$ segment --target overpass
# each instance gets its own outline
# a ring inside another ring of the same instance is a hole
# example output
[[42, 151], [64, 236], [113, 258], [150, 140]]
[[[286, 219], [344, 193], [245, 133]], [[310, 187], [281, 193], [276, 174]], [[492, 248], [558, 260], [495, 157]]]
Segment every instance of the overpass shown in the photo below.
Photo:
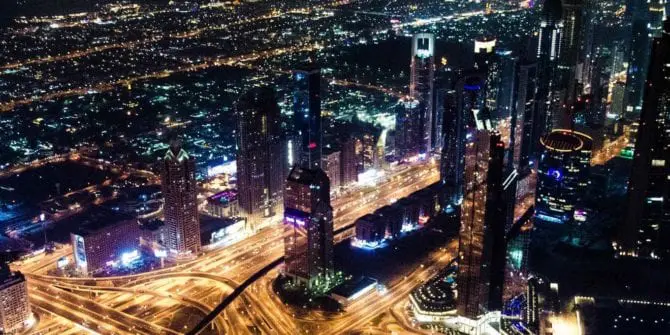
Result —
[[210, 313], [204, 318], [192, 329], [185, 335], [197, 335], [207, 327], [212, 321], [216, 319], [219, 314], [224, 311], [226, 307], [245, 291], [245, 289], [284, 261], [284, 256], [281, 257], [267, 265], [244, 281], [241, 285], [234, 289], [232, 293], [224, 298], [222, 302]]

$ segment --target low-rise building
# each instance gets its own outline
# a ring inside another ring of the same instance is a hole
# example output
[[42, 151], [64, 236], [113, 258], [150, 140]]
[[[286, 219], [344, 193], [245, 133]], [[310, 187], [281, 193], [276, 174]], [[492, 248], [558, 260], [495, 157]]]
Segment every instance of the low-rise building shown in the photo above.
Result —
[[206, 212], [213, 216], [221, 218], [231, 218], [240, 216], [239, 202], [236, 190], [225, 190], [215, 194], [207, 198], [206, 205]]
[[137, 219], [131, 216], [102, 208], [94, 208], [80, 217], [80, 222], [77, 230], [71, 233], [71, 240], [73, 248], [76, 270], [83, 274], [92, 274], [97, 272], [113, 262], [119, 260], [124, 253], [138, 250], [142, 233]]

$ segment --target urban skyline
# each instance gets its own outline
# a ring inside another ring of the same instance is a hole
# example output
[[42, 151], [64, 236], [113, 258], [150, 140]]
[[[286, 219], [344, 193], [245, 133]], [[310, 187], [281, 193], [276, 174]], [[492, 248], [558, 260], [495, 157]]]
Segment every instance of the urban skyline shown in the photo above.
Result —
[[670, 332], [670, 216], [668, 118], [670, 101], [670, 2], [662, 0], [346, 1], [301, 0], [287, 1], [62, 1], [26, 0], [10, 4], [0, 17], [0, 248], [0, 333], [17, 334], [507, 334], [660, 334]]

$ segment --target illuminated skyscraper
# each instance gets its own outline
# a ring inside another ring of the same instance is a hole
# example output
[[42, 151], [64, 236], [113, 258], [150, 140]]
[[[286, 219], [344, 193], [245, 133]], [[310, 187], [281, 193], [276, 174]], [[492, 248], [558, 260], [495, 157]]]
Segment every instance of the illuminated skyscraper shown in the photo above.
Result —
[[421, 153], [423, 148], [425, 148], [423, 128], [421, 122], [421, 115], [424, 111], [419, 102], [411, 98], [400, 101], [396, 107], [396, 122], [395, 139], [396, 157], [400, 160], [408, 159]]
[[201, 249], [200, 230], [197, 203], [197, 187], [195, 177], [195, 159], [189, 156], [178, 141], [174, 141], [170, 145], [161, 163], [161, 171], [162, 193], [165, 201], [164, 208], [165, 223], [167, 231], [165, 243], [170, 252], [179, 256], [199, 253]]
[[263, 218], [269, 217], [275, 214], [275, 207], [281, 206], [281, 197], [286, 174], [284, 166], [285, 160], [281, 152], [285, 152], [281, 138], [280, 119], [280, 111], [276, 101], [274, 91], [268, 87], [251, 90], [242, 96], [234, 106], [237, 115], [238, 131], [236, 138], [237, 144], [237, 171], [238, 197], [241, 211], [252, 227], [256, 227]]
[[538, 72], [539, 78], [538, 97], [541, 119], [535, 122], [542, 122], [541, 133], [551, 130], [554, 125], [556, 98], [555, 90], [557, 85], [556, 74], [559, 56], [561, 54], [562, 40], [561, 36], [563, 29], [563, 10], [561, 0], [546, 0], [543, 6], [541, 14], [541, 20], [538, 38], [537, 49]]
[[649, 51], [653, 36], [659, 36], [662, 31], [662, 24], [664, 8], [663, 0], [627, 0], [625, 17], [631, 33], [628, 63], [626, 104], [627, 112], [632, 112], [636, 118], [642, 106], [642, 101], [646, 78], [650, 57]]
[[357, 172], [356, 139], [349, 135], [344, 138], [342, 138], [340, 143], [341, 149], [341, 157], [340, 161], [341, 165], [340, 170], [341, 173], [340, 182], [342, 186], [348, 186], [357, 181], [358, 174]]
[[496, 111], [499, 89], [501, 73], [501, 64], [499, 56], [496, 53], [496, 45], [497, 41], [494, 37], [486, 36], [475, 39], [474, 44], [474, 67], [478, 72], [482, 73], [485, 80], [485, 96], [485, 106], [491, 111]]
[[667, 259], [670, 255], [670, 121], [670, 60], [670, 20], [666, 20], [662, 37], [654, 39], [639, 128], [637, 132], [633, 162], [628, 188], [628, 202], [626, 219], [620, 224], [617, 242], [619, 255]]
[[445, 142], [442, 155], [441, 179], [446, 186], [451, 199], [451, 203], [456, 206], [460, 205], [463, 195], [464, 160], [467, 136], [467, 125], [474, 123], [473, 115], [482, 112], [485, 108], [485, 79], [479, 73], [469, 73], [458, 80], [455, 89], [447, 93], [445, 103], [444, 125]]
[[516, 71], [517, 71], [518, 58], [512, 51], [503, 49], [497, 49], [496, 54], [499, 64], [499, 80], [496, 101], [496, 107], [492, 109], [495, 110], [494, 121], [499, 122], [502, 120], [509, 120], [514, 109], [514, 95]]
[[537, 64], [525, 61], [517, 65], [515, 91], [514, 99], [515, 103], [513, 108], [511, 121], [512, 127], [511, 138], [510, 143], [512, 167], [518, 170], [522, 170], [528, 167], [529, 161], [534, 155], [540, 136], [541, 126], [541, 122], [537, 122], [539, 117], [537, 104], [538, 82]]
[[492, 130], [490, 120], [482, 113], [474, 113], [474, 124], [469, 126], [467, 143], [465, 151], [465, 190], [461, 212], [461, 224], [459, 236], [459, 267], [457, 281], [458, 292], [457, 301], [458, 315], [476, 319], [479, 315], [502, 308], [502, 289], [504, 273], [505, 244], [504, 240], [505, 230], [505, 203], [503, 199], [503, 175], [504, 145], [498, 132]]
[[330, 204], [330, 184], [327, 175], [320, 169], [306, 169], [294, 166], [287, 179], [284, 195], [284, 226], [285, 270], [286, 274], [301, 282], [306, 282], [309, 287], [317, 287], [328, 281], [334, 272], [333, 247], [333, 219], [332, 208]]
[[561, 47], [559, 57], [557, 87], [561, 92], [561, 101], [569, 103], [575, 100], [575, 90], [577, 66], [578, 61], [583, 39], [583, 0], [562, 0], [563, 15], [562, 16], [563, 26], [561, 34]]
[[320, 69], [312, 64], [304, 67], [294, 70], [292, 75], [294, 84], [293, 99], [293, 106], [295, 129], [299, 134], [301, 139], [299, 148], [300, 156], [299, 165], [306, 168], [319, 168], [321, 163], [322, 139], [322, 129], [321, 106]]
[[6, 264], [0, 264], [0, 333], [5, 334], [19, 334], [22, 329], [27, 326], [29, 321], [32, 317], [31, 309], [28, 297], [27, 283], [23, 274], [19, 272], [11, 272]]
[[580, 206], [584, 200], [589, 182], [590, 161], [592, 154], [592, 140], [590, 136], [579, 132], [562, 129], [556, 129], [540, 139], [542, 151], [538, 162], [536, 199], [535, 203], [537, 218], [545, 222], [556, 223], [563, 223], [570, 222], [575, 219], [580, 220], [583, 216], [580, 212]]
[[422, 134], [421, 153], [428, 153], [432, 151], [432, 127], [434, 76], [435, 67], [434, 60], [434, 37], [432, 34], [422, 33], [414, 36], [412, 42], [411, 76], [410, 89], [410, 96], [414, 99], [418, 101], [420, 108], [419, 121], [422, 127]]

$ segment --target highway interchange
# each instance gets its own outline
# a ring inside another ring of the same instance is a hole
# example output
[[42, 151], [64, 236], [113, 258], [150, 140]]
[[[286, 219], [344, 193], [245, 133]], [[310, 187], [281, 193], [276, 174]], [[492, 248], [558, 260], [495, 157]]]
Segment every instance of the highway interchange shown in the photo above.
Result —
[[[100, 334], [173, 334], [184, 333], [210, 311], [241, 282], [283, 255], [282, 227], [276, 226], [261, 230], [256, 234], [234, 245], [209, 251], [196, 259], [171, 267], [140, 274], [106, 278], [69, 278], [46, 275], [47, 270], [54, 267], [58, 258], [71, 254], [71, 248], [65, 245], [49, 255], [42, 254], [12, 265], [14, 269], [21, 270], [28, 278], [31, 301], [40, 315], [40, 321], [33, 334], [52, 334], [89, 332]], [[271, 281], [278, 275], [279, 267], [257, 281], [217, 317], [205, 333], [248, 334], [256, 333], [281, 334], [296, 334], [304, 331], [337, 334], [364, 328], [368, 321], [404, 299], [411, 290], [456, 256], [454, 243], [446, 248], [437, 251], [423, 262], [423, 267], [417, 269], [398, 282], [386, 283], [389, 289], [386, 295], [377, 298], [376, 293], [364, 297], [347, 307], [345, 312], [336, 316], [313, 312], [296, 318], [291, 308], [283, 305], [271, 290]], [[354, 190], [333, 200], [336, 230], [345, 227], [335, 241], [340, 241], [354, 233], [351, 226], [355, 219], [437, 181], [439, 176], [434, 161], [398, 169], [377, 186]]]

